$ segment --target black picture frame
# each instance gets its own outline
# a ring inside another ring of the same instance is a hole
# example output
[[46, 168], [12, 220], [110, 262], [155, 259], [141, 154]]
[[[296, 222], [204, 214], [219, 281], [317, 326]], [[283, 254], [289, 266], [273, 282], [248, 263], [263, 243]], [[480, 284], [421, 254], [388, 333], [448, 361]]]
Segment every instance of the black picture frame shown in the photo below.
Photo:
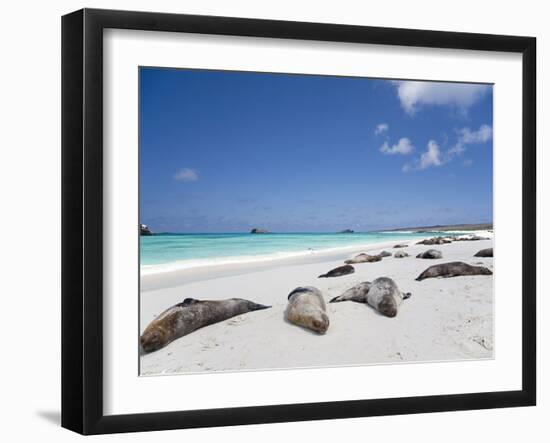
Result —
[[[371, 27], [207, 16], [83, 9], [64, 16], [62, 20], [62, 426], [83, 434], [95, 434], [342, 418], [525, 406], [536, 405], [536, 38], [526, 37]], [[523, 189], [522, 326], [522, 390], [476, 393], [264, 406], [106, 416], [103, 411], [103, 341], [102, 334], [103, 198], [103, 146], [103, 30], [108, 28], [293, 39], [419, 47], [498, 51], [522, 54], [523, 79], [522, 118]]]

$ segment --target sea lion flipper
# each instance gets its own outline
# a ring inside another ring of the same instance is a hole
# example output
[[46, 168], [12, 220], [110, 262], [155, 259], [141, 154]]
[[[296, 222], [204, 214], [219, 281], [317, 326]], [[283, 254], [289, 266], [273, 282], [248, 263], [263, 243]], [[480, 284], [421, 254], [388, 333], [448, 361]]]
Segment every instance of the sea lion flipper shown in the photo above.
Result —
[[367, 303], [367, 295], [371, 286], [371, 282], [363, 282], [347, 290], [339, 296], [336, 297], [330, 300], [329, 303], [341, 302], [346, 301], [352, 301], [360, 303]]
[[406, 293], [402, 293], [402, 297], [404, 301], [405, 300], [411, 297], [412, 295], [412, 293], [408, 292]]
[[335, 297], [328, 302], [331, 303], [342, 302], [347, 301], [352, 301], [360, 303], [366, 303], [366, 294], [362, 294], [348, 295], [345, 293], [341, 295], [336, 297]]
[[268, 309], [272, 307], [271, 305], [264, 305], [253, 302], [249, 302], [248, 306], [249, 310], [250, 311], [254, 311], [259, 310]]
[[192, 305], [200, 302], [201, 301], [193, 298], [187, 298], [177, 305], [184, 307], [190, 306]]

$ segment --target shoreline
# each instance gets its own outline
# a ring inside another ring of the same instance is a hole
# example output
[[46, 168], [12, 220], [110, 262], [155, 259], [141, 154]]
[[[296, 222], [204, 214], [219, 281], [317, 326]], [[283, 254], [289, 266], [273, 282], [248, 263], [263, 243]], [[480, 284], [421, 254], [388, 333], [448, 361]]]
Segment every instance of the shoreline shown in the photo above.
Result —
[[[441, 232], [425, 232], [422, 236], [416, 235], [408, 239], [400, 239], [384, 240], [361, 244], [359, 243], [343, 246], [337, 246], [320, 249], [309, 248], [296, 251], [276, 252], [267, 254], [232, 256], [213, 258], [204, 258], [192, 260], [181, 260], [151, 265], [140, 265], [140, 277], [146, 277], [195, 270], [199, 272], [205, 269], [216, 270], [224, 267], [259, 266], [263, 264], [270, 265], [282, 264], [286, 261], [314, 258], [322, 259], [332, 256], [338, 257], [347, 252], [362, 251], [371, 251], [375, 249], [392, 247], [396, 244], [406, 244], [441, 235]], [[486, 230], [470, 231], [462, 231], [447, 232], [448, 235], [479, 235], [492, 237], [492, 233]], [[416, 234], [412, 231], [388, 231], [388, 233], [403, 234]]]
[[[255, 260], [235, 263], [213, 264], [207, 266], [175, 269], [158, 273], [141, 274], [141, 291], [144, 292], [196, 282], [246, 274], [255, 272], [296, 266], [345, 260], [361, 252], [371, 252], [391, 248], [397, 243], [406, 244], [417, 241], [416, 240], [384, 242], [364, 245], [354, 245], [295, 256], [261, 260]], [[418, 241], [424, 239], [419, 237]]]

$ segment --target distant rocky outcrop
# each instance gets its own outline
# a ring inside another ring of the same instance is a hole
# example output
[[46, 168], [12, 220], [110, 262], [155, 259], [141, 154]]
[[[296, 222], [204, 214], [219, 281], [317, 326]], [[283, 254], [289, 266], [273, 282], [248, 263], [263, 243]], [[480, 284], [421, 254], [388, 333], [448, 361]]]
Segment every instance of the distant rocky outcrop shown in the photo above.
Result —
[[350, 234], [354, 233], [354, 230], [350, 229], [346, 229], [339, 232], [342, 233]]
[[476, 224], [466, 224], [444, 225], [437, 225], [427, 226], [417, 227], [419, 226], [411, 227], [403, 227], [388, 229], [384, 229], [384, 231], [413, 231], [419, 233], [428, 233], [436, 231], [442, 232], [447, 231], [469, 231], [492, 230], [494, 225], [491, 223], [478, 223]]
[[264, 229], [258, 228], [254, 228], [249, 232], [252, 234], [265, 234], [270, 233], [269, 231]]
[[147, 225], [143, 224], [140, 224], [139, 227], [140, 232], [140, 236], [149, 236], [153, 235], [150, 229]]

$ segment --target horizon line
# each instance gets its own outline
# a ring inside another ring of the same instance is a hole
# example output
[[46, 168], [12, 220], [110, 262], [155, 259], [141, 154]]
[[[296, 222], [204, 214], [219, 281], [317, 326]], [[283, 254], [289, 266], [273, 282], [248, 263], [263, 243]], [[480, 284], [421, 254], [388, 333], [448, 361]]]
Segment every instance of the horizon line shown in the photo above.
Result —
[[[373, 233], [399, 231], [426, 230], [433, 228], [455, 228], [460, 231], [459, 227], [465, 226], [464, 227], [480, 225], [490, 225], [493, 229], [493, 221], [489, 222], [467, 223], [440, 224], [425, 226], [402, 227], [394, 228], [386, 228], [367, 230], [352, 230], [355, 234]], [[197, 232], [181, 231], [163, 231], [153, 232], [154, 235], [165, 234], [237, 234], [252, 234], [251, 229], [244, 231], [207, 231]], [[270, 231], [261, 233], [257, 233], [254, 235], [283, 234], [350, 234], [344, 229], [337, 231]], [[150, 229], [150, 225], [147, 225]]]

